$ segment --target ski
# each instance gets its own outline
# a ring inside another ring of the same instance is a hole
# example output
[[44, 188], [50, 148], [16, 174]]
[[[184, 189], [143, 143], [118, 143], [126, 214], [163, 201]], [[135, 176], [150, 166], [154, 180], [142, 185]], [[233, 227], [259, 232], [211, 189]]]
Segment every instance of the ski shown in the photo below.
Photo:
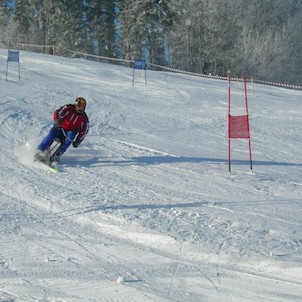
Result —
[[58, 164], [49, 163], [48, 166], [49, 170], [55, 173], [59, 172], [59, 169]]
[[57, 163], [53, 161], [52, 162], [49, 158], [45, 157], [46, 158], [35, 158], [34, 161], [43, 164], [43, 166], [47, 167], [48, 169], [49, 170], [55, 173], [59, 172], [59, 168]]
[[54, 161], [53, 157], [54, 156], [50, 157], [49, 161], [48, 166], [50, 169], [52, 171], [56, 173], [59, 172], [59, 166], [58, 168], [59, 163], [55, 161]]
[[34, 161], [37, 161], [48, 167], [49, 170], [55, 173], [59, 172], [59, 166], [58, 168], [60, 153], [60, 148], [63, 142], [63, 141], [59, 139], [55, 139], [51, 145], [50, 145], [46, 151], [42, 152], [37, 152], [34, 156]]

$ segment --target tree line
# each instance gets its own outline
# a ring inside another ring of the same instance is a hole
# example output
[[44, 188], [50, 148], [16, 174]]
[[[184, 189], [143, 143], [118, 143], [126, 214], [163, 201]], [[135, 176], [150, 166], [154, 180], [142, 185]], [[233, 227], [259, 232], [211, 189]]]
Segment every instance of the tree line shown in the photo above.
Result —
[[107, 57], [128, 59], [143, 58], [151, 63], [183, 70], [222, 76], [226, 76], [228, 69], [235, 76], [247, 75], [256, 79], [274, 81], [298, 85], [302, 85], [302, 0], [156, 0], [23, 0], [7, 1], [0, 0], [0, 46], [5, 47], [21, 43], [56, 46], [56, 53], [60, 55], [69, 55], [65, 49], [72, 49], [78, 51]]

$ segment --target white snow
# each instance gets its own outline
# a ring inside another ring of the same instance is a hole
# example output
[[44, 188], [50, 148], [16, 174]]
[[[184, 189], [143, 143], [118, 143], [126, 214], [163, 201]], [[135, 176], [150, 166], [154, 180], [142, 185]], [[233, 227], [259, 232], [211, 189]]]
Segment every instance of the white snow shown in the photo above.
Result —
[[[136, 72], [135, 85], [132, 85], [132, 68], [100, 63], [81, 59], [71, 59], [21, 51], [21, 81], [18, 80], [17, 63], [9, 63], [8, 81], [5, 80], [7, 50], [0, 50], [0, 62], [3, 71], [0, 77], [0, 138], [1, 142], [0, 163], [0, 301], [83, 302], [100, 301], [113, 302], [138, 301], [268, 302], [302, 301], [302, 140], [301, 135], [302, 91], [255, 85], [254, 96], [248, 84], [253, 171], [250, 167], [247, 140], [232, 140], [232, 172], [228, 173], [227, 109], [227, 82], [158, 71], [147, 71], [147, 87], [141, 72]], [[87, 112], [91, 122], [90, 132], [79, 149], [70, 148], [63, 157], [60, 173], [54, 173], [32, 161], [35, 148], [52, 126], [52, 112], [60, 106], [74, 101], [77, 96], [84, 96], [88, 102]], [[235, 114], [244, 113], [243, 84], [235, 81], [232, 85], [232, 109]]]

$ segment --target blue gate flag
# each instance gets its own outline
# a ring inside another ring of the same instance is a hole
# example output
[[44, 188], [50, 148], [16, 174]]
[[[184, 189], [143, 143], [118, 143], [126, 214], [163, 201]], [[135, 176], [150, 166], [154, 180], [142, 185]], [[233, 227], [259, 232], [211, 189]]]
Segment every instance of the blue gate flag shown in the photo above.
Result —
[[142, 60], [136, 59], [134, 65], [134, 69], [141, 69], [146, 70], [147, 68], [147, 64], [145, 60]]
[[19, 52], [18, 50], [14, 51], [13, 50], [9, 50], [8, 53], [8, 61], [13, 62], [19, 62]]
[[7, 81], [8, 69], [8, 63], [11, 62], [16, 62], [18, 63], [19, 79], [20, 81], [20, 62], [19, 58], [20, 58], [19, 54], [19, 50], [8, 50], [7, 64], [6, 69], [6, 79]]

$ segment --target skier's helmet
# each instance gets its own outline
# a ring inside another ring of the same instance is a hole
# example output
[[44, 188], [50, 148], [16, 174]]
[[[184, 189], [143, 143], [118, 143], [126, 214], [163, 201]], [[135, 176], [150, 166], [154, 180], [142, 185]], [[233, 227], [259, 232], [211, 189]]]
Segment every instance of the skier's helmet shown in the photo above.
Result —
[[85, 111], [86, 107], [86, 100], [82, 97], [78, 97], [75, 101], [75, 107], [78, 112], [83, 113]]

